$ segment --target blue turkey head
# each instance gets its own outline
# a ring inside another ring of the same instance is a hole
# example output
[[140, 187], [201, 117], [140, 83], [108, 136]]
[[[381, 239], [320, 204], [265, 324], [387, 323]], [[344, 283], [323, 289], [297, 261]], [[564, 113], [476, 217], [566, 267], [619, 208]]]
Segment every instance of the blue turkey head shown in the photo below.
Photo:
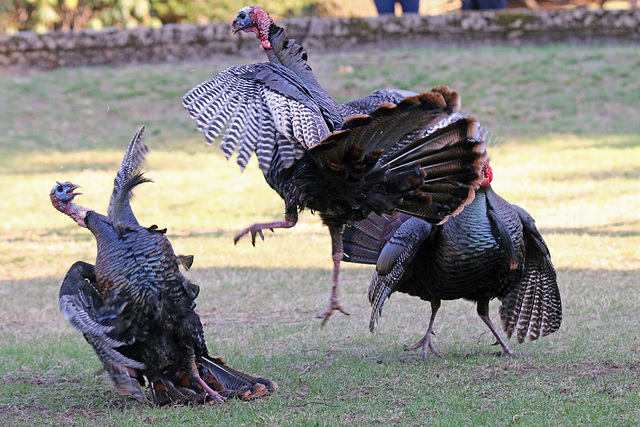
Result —
[[247, 6], [239, 10], [235, 20], [234, 19], [231, 25], [232, 33], [234, 34], [242, 30], [246, 31], [250, 31], [249, 28], [257, 23], [252, 20], [253, 15], [252, 6]]
[[232, 20], [231, 29], [232, 33], [235, 34], [240, 31], [247, 32], [253, 32], [261, 41], [261, 47], [264, 49], [271, 49], [272, 47], [268, 39], [270, 26], [273, 22], [268, 13], [258, 6], [246, 6], [238, 12], [236, 19]]
[[54, 186], [51, 191], [51, 196], [55, 196], [59, 200], [62, 202], [71, 202], [77, 195], [81, 195], [82, 193], [73, 191], [76, 189], [81, 187], [68, 181], [66, 182], [57, 182]]

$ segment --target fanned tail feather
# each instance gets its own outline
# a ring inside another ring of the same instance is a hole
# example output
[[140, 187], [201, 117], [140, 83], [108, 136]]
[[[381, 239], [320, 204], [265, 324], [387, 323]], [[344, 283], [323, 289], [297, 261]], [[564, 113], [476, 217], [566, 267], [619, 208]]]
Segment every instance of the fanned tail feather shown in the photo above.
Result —
[[390, 239], [401, 224], [409, 217], [403, 214], [385, 215], [370, 214], [366, 219], [359, 221], [351, 221], [346, 224], [343, 236], [343, 261], [366, 264], [376, 264], [379, 255], [384, 246]]
[[[209, 387], [217, 393], [226, 398], [236, 397], [247, 400], [271, 394], [277, 389], [276, 383], [266, 379], [252, 376], [229, 367], [222, 359], [205, 356], [201, 356], [197, 364], [198, 374]], [[203, 403], [210, 401], [211, 397], [204, 391], [203, 387], [184, 371], [167, 369], [160, 372], [155, 372], [150, 379], [151, 390], [154, 402], [156, 405]]]
[[396, 105], [389, 103], [382, 104], [369, 115], [356, 115], [350, 118], [342, 125], [342, 129], [329, 134], [314, 151], [314, 156], [319, 165], [340, 164], [345, 156], [354, 146], [358, 146], [362, 157], [373, 154], [377, 159], [382, 153], [381, 160], [384, 167], [388, 167], [386, 157], [395, 156], [397, 152], [416, 141], [421, 139], [429, 128], [434, 126], [452, 113], [441, 94], [429, 92], [407, 98]]
[[334, 178], [339, 183], [360, 182], [363, 189], [377, 188], [369, 193], [368, 204], [374, 212], [381, 213], [387, 211], [397, 210], [433, 223], [441, 223], [450, 215], [455, 215], [472, 201], [482, 179], [481, 171], [486, 159], [486, 149], [478, 123], [455, 112], [459, 107], [459, 97], [456, 93], [442, 87], [435, 91], [407, 98], [396, 105], [383, 103], [369, 115], [355, 115], [345, 122], [341, 130], [333, 132], [309, 152], [326, 176]]
[[237, 370], [230, 367], [220, 358], [212, 358], [202, 356], [199, 369], [203, 372], [203, 378], [205, 381], [212, 376], [216, 383], [222, 387], [222, 394], [228, 397], [238, 397], [244, 399], [252, 399], [273, 393], [277, 388], [277, 383], [263, 378], [255, 377]]

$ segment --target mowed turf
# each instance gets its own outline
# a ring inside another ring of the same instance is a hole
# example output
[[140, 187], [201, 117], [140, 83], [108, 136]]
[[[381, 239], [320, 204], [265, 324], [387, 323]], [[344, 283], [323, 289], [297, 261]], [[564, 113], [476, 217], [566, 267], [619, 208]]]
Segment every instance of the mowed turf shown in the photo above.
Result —
[[[640, 81], [637, 76], [640, 63], [636, 46], [552, 46], [516, 48], [380, 50], [309, 55], [322, 84], [341, 101], [364, 95], [378, 87], [394, 87], [422, 91], [444, 83], [461, 92], [464, 111], [477, 118], [488, 129], [496, 192], [530, 211], [549, 246], [556, 269], [564, 307], [564, 321], [558, 333], [513, 348], [525, 357], [514, 359], [499, 358], [490, 333], [476, 314], [474, 303], [446, 300], [437, 316], [435, 344], [444, 357], [421, 360], [419, 352], [404, 352], [402, 348], [418, 340], [427, 328], [428, 304], [402, 294], [390, 298], [374, 334], [368, 332], [369, 305], [365, 296], [373, 267], [345, 264], [342, 271], [341, 299], [352, 316], [334, 315], [323, 329], [314, 317], [327, 303], [331, 277], [330, 238], [316, 216], [305, 212], [296, 228], [269, 233], [253, 247], [247, 239], [234, 246], [233, 235], [250, 223], [282, 218], [283, 203], [264, 181], [254, 161], [242, 174], [233, 161], [226, 162], [216, 147], [207, 147], [179, 102], [182, 94], [222, 69], [247, 60], [110, 68], [62, 69], [50, 72], [0, 72], [0, 195], [0, 424], [12, 425], [362, 425], [371, 423], [409, 425], [635, 425], [640, 421], [640, 291]], [[147, 125], [148, 174], [155, 182], [138, 188], [132, 205], [141, 224], [165, 227], [177, 253], [194, 254], [196, 263], [187, 276], [202, 287], [197, 306], [211, 353], [223, 357], [233, 367], [277, 381], [281, 389], [270, 398], [202, 407], [149, 408], [116, 394], [89, 345], [68, 324], [59, 311], [57, 298], [60, 281], [73, 262], [95, 260], [95, 242], [92, 235], [52, 208], [47, 195], [57, 179], [83, 185], [78, 203], [105, 213], [114, 176], [130, 138], [141, 123]], [[490, 314], [498, 324], [497, 301], [492, 302]]]

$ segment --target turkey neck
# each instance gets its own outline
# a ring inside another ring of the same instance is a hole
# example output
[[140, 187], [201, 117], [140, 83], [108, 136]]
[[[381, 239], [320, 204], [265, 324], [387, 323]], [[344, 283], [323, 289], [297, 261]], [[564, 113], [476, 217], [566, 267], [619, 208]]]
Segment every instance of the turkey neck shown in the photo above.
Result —
[[68, 216], [74, 220], [78, 225], [86, 228], [85, 220], [86, 214], [90, 210], [74, 203], [72, 201], [68, 202], [63, 202], [57, 198], [54, 194], [50, 194], [50, 199], [54, 208]]

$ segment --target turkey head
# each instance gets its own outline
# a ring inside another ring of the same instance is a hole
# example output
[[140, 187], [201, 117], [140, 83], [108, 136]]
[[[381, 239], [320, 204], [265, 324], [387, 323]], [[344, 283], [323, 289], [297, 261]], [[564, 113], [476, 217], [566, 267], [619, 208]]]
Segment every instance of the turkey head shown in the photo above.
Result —
[[231, 26], [232, 34], [235, 34], [240, 31], [247, 32], [253, 32], [261, 41], [261, 47], [264, 49], [271, 49], [271, 44], [268, 39], [269, 28], [272, 23], [273, 22], [268, 14], [262, 8], [255, 6], [246, 6], [239, 11], [236, 18], [232, 22]]

